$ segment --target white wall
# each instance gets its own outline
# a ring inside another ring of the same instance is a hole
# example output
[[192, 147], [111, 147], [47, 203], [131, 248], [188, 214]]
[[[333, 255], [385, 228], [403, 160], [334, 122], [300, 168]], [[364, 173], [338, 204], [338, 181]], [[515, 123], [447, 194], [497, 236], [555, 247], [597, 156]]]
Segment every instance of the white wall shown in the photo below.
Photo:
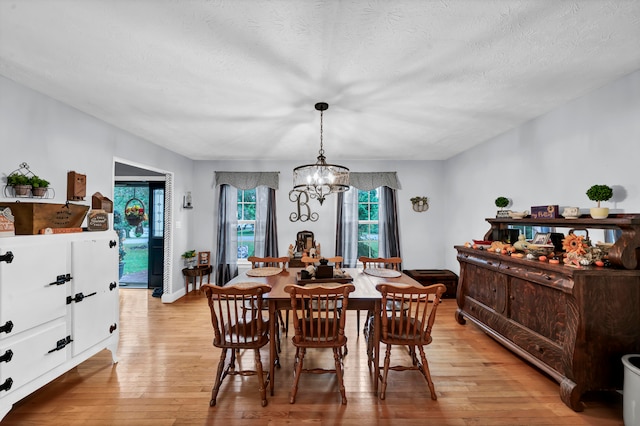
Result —
[[513, 200], [512, 210], [529, 210], [531, 206], [555, 204], [561, 206], [579, 206], [585, 213], [596, 204], [587, 198], [586, 191], [592, 184], [606, 184], [614, 187], [613, 199], [602, 205], [618, 212], [635, 213], [640, 212], [640, 175], [638, 171], [640, 156], [640, 70], [582, 97], [451, 159], [446, 162], [443, 186], [447, 195], [447, 218], [445, 225], [449, 231], [442, 247], [445, 253], [447, 269], [459, 271], [454, 245], [460, 245], [473, 239], [479, 239], [491, 228], [484, 218], [495, 217], [494, 199], [503, 195]]
[[[55, 198], [45, 201], [57, 203], [66, 203], [67, 172], [71, 170], [87, 175], [86, 200], [77, 204], [91, 205], [91, 194], [99, 192], [113, 200], [113, 168], [114, 158], [126, 159], [134, 163], [174, 173], [175, 194], [174, 213], [176, 220], [188, 223], [189, 218], [181, 208], [184, 189], [191, 186], [193, 161], [155, 145], [5, 78], [0, 76], [0, 174], [4, 188], [5, 177], [25, 162], [29, 164], [31, 171], [48, 180], [55, 191]], [[180, 253], [186, 250], [188, 234], [177, 229], [174, 233], [174, 257], [177, 267], [173, 269], [170, 293], [185, 290], [181, 272]]]
[[[445, 219], [445, 193], [442, 187], [443, 163], [439, 161], [350, 161], [339, 159], [341, 164], [349, 167], [351, 171], [365, 172], [370, 171], [397, 171], [402, 188], [398, 193], [401, 250], [404, 268], [443, 268], [446, 262], [445, 255], [441, 249], [446, 229], [440, 226]], [[192, 229], [193, 247], [197, 250], [215, 250], [216, 226], [215, 222], [217, 194], [213, 179], [215, 171], [280, 171], [279, 189], [277, 193], [277, 218], [280, 255], [286, 254], [288, 246], [295, 242], [297, 231], [306, 230], [313, 231], [317, 242], [321, 243], [323, 256], [335, 255], [336, 203], [336, 195], [330, 195], [321, 207], [315, 199], [310, 201], [311, 210], [320, 214], [317, 222], [290, 222], [289, 214], [296, 211], [296, 205], [289, 200], [289, 192], [292, 188], [292, 172], [293, 168], [313, 159], [301, 159], [297, 162], [287, 161], [198, 161], [195, 166], [194, 194], [198, 194], [194, 200], [193, 219], [191, 223], [196, 229]], [[415, 196], [427, 196], [430, 200], [430, 209], [423, 213], [414, 213], [409, 199]]]
[[[459, 271], [453, 246], [482, 237], [489, 228], [485, 218], [495, 216], [494, 199], [503, 195], [513, 199], [513, 210], [525, 210], [534, 205], [557, 204], [561, 206], [574, 205], [587, 209], [593, 204], [584, 193], [593, 184], [608, 184], [614, 187], [614, 199], [607, 205], [619, 212], [640, 212], [640, 179], [637, 172], [640, 153], [640, 70], [621, 79], [447, 161], [349, 161], [328, 156], [330, 161], [337, 161], [355, 171], [397, 171], [402, 187], [399, 193], [399, 212], [401, 247], [405, 268], [444, 268]], [[215, 204], [214, 171], [280, 171], [280, 189], [277, 196], [280, 253], [284, 254], [298, 231], [306, 229], [314, 232], [326, 255], [333, 254], [335, 241], [335, 196], [330, 196], [321, 208], [315, 201], [311, 204], [320, 215], [318, 222], [289, 222], [289, 215], [295, 208], [288, 198], [294, 166], [314, 160], [304, 157], [297, 162], [231, 161], [192, 161], [148, 142], [0, 76], [0, 175], [7, 175], [22, 162], [30, 163], [31, 169], [50, 181], [56, 192], [55, 202], [66, 202], [66, 174], [70, 169], [87, 175], [87, 195], [98, 191], [113, 199], [113, 159], [118, 158], [173, 173], [175, 186], [174, 219], [181, 227], [174, 226], [174, 267], [170, 289], [174, 296], [183, 290], [180, 254], [190, 248], [215, 251]], [[424, 213], [413, 212], [409, 199], [415, 196], [430, 197], [430, 209]], [[182, 195], [192, 190], [194, 210], [182, 210]]]

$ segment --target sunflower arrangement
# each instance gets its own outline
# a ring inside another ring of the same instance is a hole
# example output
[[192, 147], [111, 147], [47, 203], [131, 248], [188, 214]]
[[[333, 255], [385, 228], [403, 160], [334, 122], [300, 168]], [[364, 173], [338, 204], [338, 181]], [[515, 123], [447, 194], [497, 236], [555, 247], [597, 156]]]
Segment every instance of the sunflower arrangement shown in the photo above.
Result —
[[570, 234], [562, 240], [562, 245], [563, 249], [568, 253], [573, 253], [578, 256], [586, 254], [586, 250], [588, 246], [583, 237], [578, 235]]

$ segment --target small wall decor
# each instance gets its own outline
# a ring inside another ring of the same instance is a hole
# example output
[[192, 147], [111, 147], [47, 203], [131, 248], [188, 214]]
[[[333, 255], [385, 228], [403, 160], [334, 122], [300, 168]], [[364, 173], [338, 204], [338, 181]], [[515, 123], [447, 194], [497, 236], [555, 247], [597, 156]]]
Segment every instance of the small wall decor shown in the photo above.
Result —
[[192, 200], [192, 196], [190, 191], [188, 191], [184, 197], [183, 195], [183, 208], [186, 209], [192, 209], [193, 207]]
[[86, 195], [86, 175], [78, 173], [74, 171], [69, 171], [67, 177], [67, 201], [83, 201]]
[[428, 198], [429, 197], [421, 197], [417, 196], [410, 199], [412, 203], [412, 207], [414, 211], [419, 212], [424, 212], [428, 210], [429, 209]]
[[[291, 222], [300, 221], [304, 222], [309, 221], [314, 222], [318, 220], [319, 216], [318, 212], [312, 212], [308, 203], [310, 198], [309, 193], [302, 191], [293, 190], [289, 192], [289, 200], [297, 204], [297, 212], [292, 212], [289, 217]], [[306, 213], [302, 213], [304, 208], [306, 208]]]
[[49, 187], [49, 181], [38, 176], [31, 171], [27, 163], [24, 162], [19, 165], [19, 168], [10, 173], [6, 178], [6, 184], [4, 188], [4, 196], [7, 198], [15, 197], [16, 198], [51, 198], [55, 196], [55, 191]]

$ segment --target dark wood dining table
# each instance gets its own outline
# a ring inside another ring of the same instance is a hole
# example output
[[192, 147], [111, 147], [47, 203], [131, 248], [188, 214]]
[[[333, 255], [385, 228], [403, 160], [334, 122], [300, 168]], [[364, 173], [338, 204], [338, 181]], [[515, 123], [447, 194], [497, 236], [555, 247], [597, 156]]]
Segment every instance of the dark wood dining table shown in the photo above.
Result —
[[[348, 310], [362, 310], [374, 312], [374, 324], [372, 336], [373, 354], [373, 367], [371, 372], [374, 383], [374, 394], [378, 393], [379, 358], [380, 315], [381, 303], [381, 295], [375, 288], [377, 284], [385, 282], [422, 287], [422, 284], [402, 272], [399, 277], [379, 277], [364, 272], [362, 268], [342, 268], [353, 279], [352, 283], [355, 287], [355, 291], [349, 295]], [[289, 284], [298, 284], [297, 277], [302, 268], [289, 268], [275, 275], [260, 277], [248, 276], [244, 271], [224, 285], [236, 285], [242, 283], [266, 284], [271, 286], [271, 291], [262, 297], [268, 302], [269, 310], [270, 341], [269, 350], [270, 395], [274, 395], [275, 371], [277, 355], [276, 350], [276, 312], [280, 309], [291, 309], [290, 295], [284, 291], [284, 287]], [[314, 285], [313, 282], [305, 285]]]

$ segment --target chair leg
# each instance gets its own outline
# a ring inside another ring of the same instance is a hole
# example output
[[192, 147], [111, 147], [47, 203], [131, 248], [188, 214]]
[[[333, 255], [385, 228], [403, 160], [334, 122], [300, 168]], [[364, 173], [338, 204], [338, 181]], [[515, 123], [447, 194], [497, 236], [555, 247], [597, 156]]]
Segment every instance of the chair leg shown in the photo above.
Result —
[[427, 382], [431, 395], [431, 400], [437, 400], [437, 396], [435, 390], [434, 385], [432, 381], [428, 364], [423, 348], [420, 344], [418, 347], [419, 349], [422, 362], [422, 368], [421, 370]]
[[294, 379], [293, 384], [291, 390], [290, 403], [294, 405], [298, 387], [300, 376], [302, 372], [303, 360], [306, 352], [305, 348], [297, 348], [296, 353], [296, 357], [294, 371]]
[[[266, 385], [263, 374], [263, 368], [260, 355], [260, 349], [254, 349], [255, 357], [255, 363], [256, 373], [259, 379], [259, 385], [260, 385], [259, 389], [261, 397], [263, 407], [267, 406], [266, 389]], [[268, 379], [267, 382], [268, 384]]]
[[360, 332], [360, 310], [358, 310], [356, 311], [357, 319], [357, 335], [359, 338]]
[[334, 355], [335, 367], [336, 372], [340, 391], [343, 405], [347, 404], [346, 391], [344, 384], [343, 375], [343, 368], [341, 352], [341, 348], [333, 348]]
[[384, 400], [386, 396], [387, 378], [390, 365], [391, 344], [387, 344], [385, 356], [384, 366], [382, 380], [382, 384], [380, 390], [380, 400]]
[[289, 321], [289, 309], [285, 310], [285, 321], [286, 319], [284, 326], [285, 337], [288, 337]]
[[[225, 347], [221, 350], [221, 354], [218, 365], [215, 382], [212, 392], [210, 403], [211, 408], [216, 405], [216, 400], [219, 389], [221, 385], [222, 379], [222, 375], [224, 368], [227, 351]], [[232, 351], [233, 353], [233, 348]]]
[[[374, 361], [373, 356], [374, 358], [373, 335], [373, 320], [374, 320], [373, 316], [368, 313], [366, 318], [364, 327], [363, 334], [365, 338], [367, 349], [367, 355], [369, 372], [371, 373], [373, 368]], [[376, 371], [376, 376], [378, 373]]]

